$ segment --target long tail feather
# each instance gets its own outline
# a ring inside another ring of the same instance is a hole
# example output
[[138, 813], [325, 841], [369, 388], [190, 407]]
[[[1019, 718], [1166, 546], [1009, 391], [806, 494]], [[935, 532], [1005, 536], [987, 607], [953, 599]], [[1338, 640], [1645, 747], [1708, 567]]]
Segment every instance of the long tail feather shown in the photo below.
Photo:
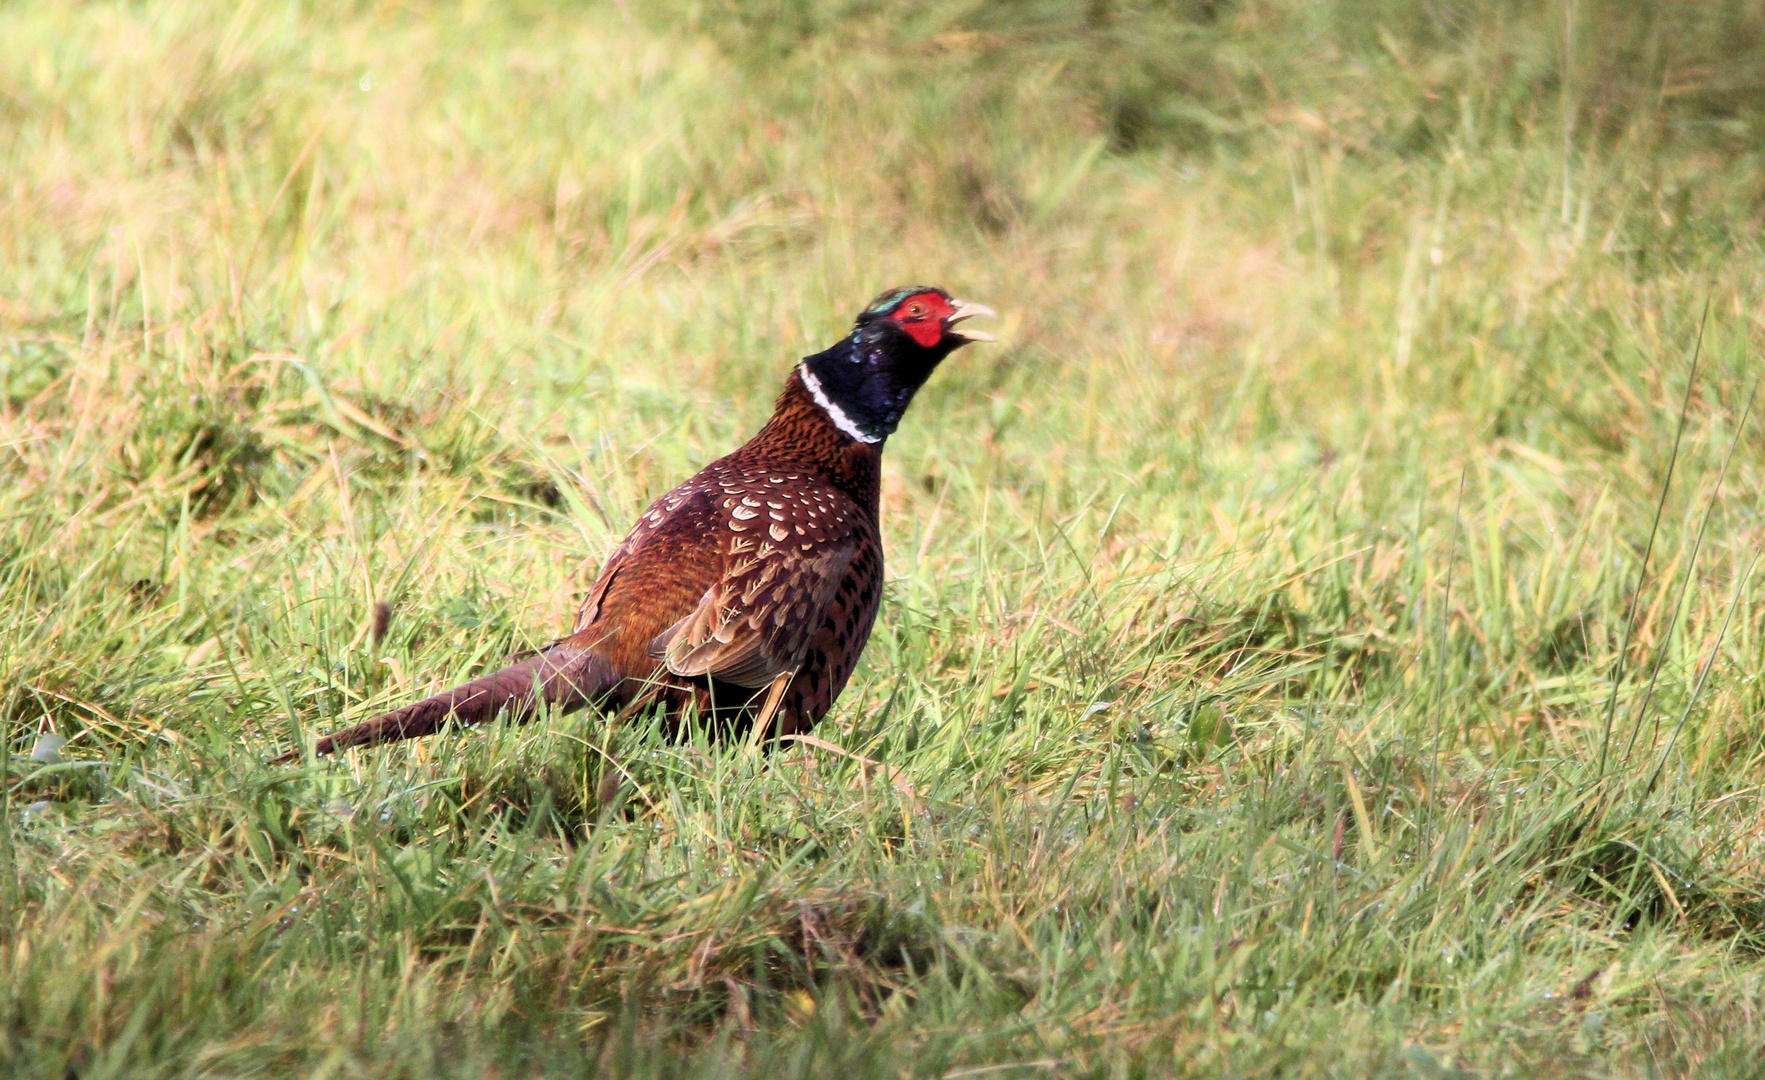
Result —
[[[574, 646], [557, 645], [483, 677], [321, 738], [314, 746], [314, 755], [324, 755], [351, 747], [397, 742], [432, 734], [450, 721], [466, 727], [487, 721], [505, 709], [509, 720], [525, 720], [543, 704], [561, 704], [568, 711], [603, 699], [621, 681], [608, 663], [592, 651]], [[298, 747], [272, 760], [281, 764], [300, 758]]]

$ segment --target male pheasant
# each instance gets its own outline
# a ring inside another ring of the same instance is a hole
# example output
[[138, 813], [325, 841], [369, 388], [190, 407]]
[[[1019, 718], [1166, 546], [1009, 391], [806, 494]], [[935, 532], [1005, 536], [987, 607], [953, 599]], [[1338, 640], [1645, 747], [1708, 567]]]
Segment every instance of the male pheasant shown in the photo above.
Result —
[[941, 289], [917, 286], [886, 291], [858, 316], [853, 331], [835, 346], [803, 359], [787, 378], [771, 418], [755, 436], [652, 504], [607, 561], [588, 592], [570, 634], [508, 667], [317, 740], [315, 754], [427, 736], [450, 721], [469, 726], [502, 715], [523, 720], [541, 706], [616, 708], [662, 706], [676, 722], [689, 709], [721, 721], [756, 724], [778, 736], [806, 731], [826, 714], [853, 671], [878, 611], [883, 572], [879, 525], [880, 453], [915, 394], [945, 357], [969, 341], [991, 341], [990, 335], [959, 325], [971, 317], [996, 315], [986, 306], [953, 299]]

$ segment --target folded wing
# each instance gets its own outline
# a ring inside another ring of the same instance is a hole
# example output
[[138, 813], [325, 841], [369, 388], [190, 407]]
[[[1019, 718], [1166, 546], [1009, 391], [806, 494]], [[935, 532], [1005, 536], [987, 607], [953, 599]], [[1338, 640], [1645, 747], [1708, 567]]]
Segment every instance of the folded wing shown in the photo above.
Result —
[[856, 544], [849, 535], [820, 543], [759, 546], [760, 550], [732, 559], [722, 577], [706, 591], [694, 610], [655, 637], [649, 653], [675, 675], [711, 677], [741, 686], [758, 689], [801, 666], [813, 633], [821, 627], [854, 555]]

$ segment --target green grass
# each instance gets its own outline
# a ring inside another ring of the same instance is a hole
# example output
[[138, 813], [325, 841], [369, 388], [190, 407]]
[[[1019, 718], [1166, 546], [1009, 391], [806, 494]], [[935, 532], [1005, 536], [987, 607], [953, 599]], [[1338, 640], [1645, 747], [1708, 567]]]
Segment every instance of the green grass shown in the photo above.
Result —
[[[1084, 3], [298, 4], [0, 5], [0, 739], [0, 1072], [16, 1077], [299, 1076], [1675, 1076], [1755, 1075], [1765, 1027], [1765, 749], [1760, 547], [1765, 430], [1748, 412], [1765, 291], [1765, 9], [1752, 0]], [[286, 769], [262, 763], [289, 743], [464, 677], [560, 630], [611, 543], [649, 500], [756, 428], [793, 359], [828, 343], [881, 287], [931, 281], [1002, 311], [1001, 343], [959, 353], [924, 392], [887, 451], [884, 610], [858, 676], [811, 742], [763, 752], [572, 715]], [[625, 779], [615, 803], [595, 801], [608, 769]]]

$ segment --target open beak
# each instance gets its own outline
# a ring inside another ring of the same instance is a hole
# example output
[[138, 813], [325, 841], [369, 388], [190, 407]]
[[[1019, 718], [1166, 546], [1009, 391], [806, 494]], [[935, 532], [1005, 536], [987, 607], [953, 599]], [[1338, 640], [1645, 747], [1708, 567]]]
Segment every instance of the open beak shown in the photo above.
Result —
[[983, 304], [961, 300], [953, 300], [954, 311], [946, 320], [946, 332], [964, 340], [974, 342], [991, 342], [996, 340], [992, 334], [976, 329], [957, 326], [963, 321], [975, 317], [997, 318], [997, 312]]

